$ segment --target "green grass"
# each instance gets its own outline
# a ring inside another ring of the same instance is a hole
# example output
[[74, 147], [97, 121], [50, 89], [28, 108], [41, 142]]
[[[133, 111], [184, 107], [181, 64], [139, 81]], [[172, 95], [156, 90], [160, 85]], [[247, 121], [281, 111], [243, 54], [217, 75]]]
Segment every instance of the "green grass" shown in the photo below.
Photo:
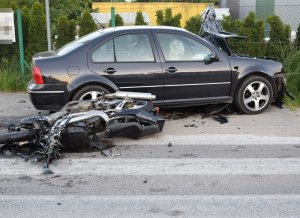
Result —
[[26, 91], [28, 82], [30, 81], [31, 77], [31, 73], [27, 71], [26, 71], [24, 75], [22, 76], [18, 69], [13, 69], [11, 66], [10, 69], [0, 69], [0, 91], [5, 92], [11, 92]]

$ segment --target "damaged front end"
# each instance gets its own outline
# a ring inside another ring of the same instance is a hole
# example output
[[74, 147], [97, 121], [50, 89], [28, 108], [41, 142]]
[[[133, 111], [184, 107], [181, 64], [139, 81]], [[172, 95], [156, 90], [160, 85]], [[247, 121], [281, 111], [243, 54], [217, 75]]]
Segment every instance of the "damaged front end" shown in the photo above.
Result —
[[[202, 38], [224, 52], [229, 56], [234, 58], [241, 57], [233, 66], [236, 66], [237, 69], [239, 69], [238, 64], [245, 63], [246, 57], [247, 58], [259, 61], [259, 58], [253, 57], [247, 54], [241, 54], [235, 53], [230, 45], [230, 41], [236, 42], [240, 40], [246, 39], [248, 37], [238, 35], [234, 33], [228, 32], [223, 29], [221, 21], [217, 19], [216, 12], [212, 6], [208, 6], [201, 16], [202, 18], [199, 34]], [[254, 68], [252, 72], [253, 73], [270, 71], [265, 76], [272, 76], [273, 81], [274, 95], [274, 102], [276, 106], [281, 107], [284, 102], [285, 95], [292, 99], [296, 98], [288, 91], [287, 86], [284, 69], [283, 68], [281, 63], [280, 65], [278, 58], [272, 57], [265, 57], [261, 60], [269, 60], [269, 68], [263, 66], [265, 62], [258, 62], [254, 65], [258, 65], [260, 67], [254, 67], [248, 64], [243, 66], [245, 68], [250, 67]]]

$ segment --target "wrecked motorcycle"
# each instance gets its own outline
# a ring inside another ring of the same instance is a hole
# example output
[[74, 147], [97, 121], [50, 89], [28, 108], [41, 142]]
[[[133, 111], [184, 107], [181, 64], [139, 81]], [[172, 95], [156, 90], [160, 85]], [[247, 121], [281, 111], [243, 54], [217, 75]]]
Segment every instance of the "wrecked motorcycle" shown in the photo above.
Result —
[[103, 150], [105, 146], [101, 144], [100, 139], [111, 137], [122, 137], [137, 138], [162, 131], [164, 124], [164, 119], [157, 116], [159, 109], [154, 107], [151, 101], [156, 97], [148, 93], [126, 92], [117, 91], [116, 93], [108, 94], [104, 94], [99, 98], [95, 100], [70, 102], [59, 111], [48, 116], [43, 115], [27, 117], [21, 120], [19, 126], [9, 126], [7, 131], [0, 132], [0, 144], [4, 144], [3, 148], [9, 149], [19, 147], [25, 143], [29, 143], [35, 147], [33, 153], [28, 156], [18, 153], [21, 156], [28, 160], [35, 156], [39, 156], [36, 161], [45, 159], [44, 169], [44, 173], [52, 173], [48, 168], [50, 162], [60, 156], [59, 151], [64, 148], [75, 148], [87, 146], [98, 148], [100, 152], [104, 155]]

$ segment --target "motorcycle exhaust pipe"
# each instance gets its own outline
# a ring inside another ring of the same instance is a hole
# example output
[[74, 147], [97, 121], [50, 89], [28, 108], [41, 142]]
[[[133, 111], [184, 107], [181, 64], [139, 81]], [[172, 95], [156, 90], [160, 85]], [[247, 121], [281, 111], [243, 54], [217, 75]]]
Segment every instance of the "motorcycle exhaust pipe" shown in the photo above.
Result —
[[156, 96], [151, 94], [151, 93], [134, 92], [117, 91], [114, 93], [104, 95], [108, 98], [124, 98], [122, 99], [129, 98], [136, 99], [151, 100], [155, 100], [156, 98]]

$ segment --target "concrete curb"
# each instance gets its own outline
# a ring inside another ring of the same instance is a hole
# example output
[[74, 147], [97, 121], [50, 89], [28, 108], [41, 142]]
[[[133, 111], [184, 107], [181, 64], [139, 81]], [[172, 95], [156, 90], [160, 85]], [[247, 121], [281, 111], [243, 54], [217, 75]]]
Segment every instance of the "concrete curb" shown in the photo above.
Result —
[[165, 146], [171, 143], [174, 145], [209, 145], [213, 146], [228, 145], [290, 145], [300, 145], [300, 137], [284, 137], [271, 135], [265, 136], [267, 135], [242, 134], [209, 134], [187, 135], [167, 135], [162, 133], [153, 136], [136, 140], [124, 138], [105, 139], [104, 142], [113, 144], [118, 145], [150, 145], [158, 145]]

